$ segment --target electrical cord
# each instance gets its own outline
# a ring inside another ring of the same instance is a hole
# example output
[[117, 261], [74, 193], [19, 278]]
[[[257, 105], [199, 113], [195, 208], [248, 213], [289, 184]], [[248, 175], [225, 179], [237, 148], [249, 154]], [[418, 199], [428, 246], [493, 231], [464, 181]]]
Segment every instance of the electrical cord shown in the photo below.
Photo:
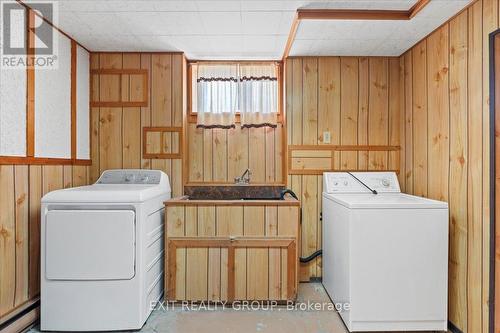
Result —
[[347, 173], [361, 184], [365, 187], [372, 192], [372, 194], [376, 195], [379, 193], [376, 190], [372, 189], [362, 181], [351, 173], [352, 172], [347, 171]]

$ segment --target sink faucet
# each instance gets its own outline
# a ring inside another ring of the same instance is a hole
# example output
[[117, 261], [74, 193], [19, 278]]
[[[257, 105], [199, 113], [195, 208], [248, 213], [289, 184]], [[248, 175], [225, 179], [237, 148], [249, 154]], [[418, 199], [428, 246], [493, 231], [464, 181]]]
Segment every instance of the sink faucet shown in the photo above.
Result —
[[246, 169], [243, 174], [239, 177], [234, 178], [235, 184], [242, 185], [248, 185], [250, 181], [251, 172], [250, 169]]

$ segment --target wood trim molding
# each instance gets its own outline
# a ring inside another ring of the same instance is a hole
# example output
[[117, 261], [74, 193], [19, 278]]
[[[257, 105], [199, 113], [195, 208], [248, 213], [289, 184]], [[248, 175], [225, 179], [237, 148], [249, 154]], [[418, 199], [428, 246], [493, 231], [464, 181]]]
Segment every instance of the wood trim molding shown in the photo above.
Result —
[[24, 3], [24, 1], [18, 0], [16, 0], [17, 2], [31, 12], [33, 12], [36, 16], [40, 17], [40, 18], [62, 34], [71, 40], [75, 42], [81, 47], [85, 49], [86, 51], [90, 53], [91, 51], [83, 45], [77, 41], [64, 31], [55, 25], [49, 20], [42, 15], [35, 11], [33, 11], [29, 4]]
[[92, 159], [83, 159], [61, 158], [55, 158], [33, 157], [26, 157], [4, 156], [0, 156], [0, 165], [78, 165], [87, 166], [92, 164]]
[[71, 41], [71, 157], [74, 161], [76, 159], [77, 149], [77, 87], [77, 45], [75, 41]]
[[27, 50], [28, 63], [27, 70], [27, 95], [26, 126], [26, 154], [29, 158], [34, 156], [35, 126], [35, 69], [33, 60], [35, 56], [35, 37], [34, 33], [35, 25], [35, 14], [33, 10], [27, 9]]
[[411, 19], [419, 13], [431, 0], [419, 0], [410, 8], [409, 13], [409, 19]]
[[410, 20], [418, 14], [431, 0], [418, 0], [409, 10], [377, 10], [355, 9], [324, 9], [298, 8], [295, 16], [293, 20], [282, 58], [282, 60], [286, 59], [289, 55], [292, 46], [295, 39], [296, 33], [301, 20]]
[[[183, 140], [184, 142], [183, 133], [183, 127], [143, 127], [143, 145], [142, 150], [143, 159], [181, 159], [183, 150]], [[177, 133], [178, 137], [178, 151], [170, 153], [161, 153], [164, 149], [164, 133]], [[160, 143], [159, 147], [160, 149], [160, 153], [148, 153], [147, 150], [148, 143], [147, 140], [147, 136], [149, 132], [160, 132]]]
[[122, 85], [123, 75], [142, 75], [143, 79], [143, 92], [141, 101], [121, 101], [123, 100], [115, 101], [90, 101], [90, 107], [147, 107], [149, 103], [149, 77], [147, 69], [90, 69], [91, 84], [90, 91], [94, 91], [93, 90], [92, 84], [94, 80], [92, 80], [92, 75], [118, 75], [120, 79], [119, 85], [121, 90]]
[[298, 21], [303, 20], [409, 20], [409, 11], [399, 10], [367, 10], [345, 9], [319, 9], [299, 8], [297, 12]]
[[81, 159], [63, 158], [42, 157], [24, 156], [0, 156], [0, 165], [92, 165], [92, 160], [88, 159], [88, 160]]
[[[345, 152], [349, 151], [354, 152], [401, 152], [401, 146], [365, 145], [288, 145], [287, 157], [288, 175], [319, 175], [329, 171], [373, 171], [375, 170], [355, 169], [336, 169], [334, 161], [335, 157], [334, 152]], [[395, 170], [388, 170], [384, 169], [384, 171], [393, 171], [399, 174], [399, 164]], [[303, 152], [295, 155], [294, 152]]]

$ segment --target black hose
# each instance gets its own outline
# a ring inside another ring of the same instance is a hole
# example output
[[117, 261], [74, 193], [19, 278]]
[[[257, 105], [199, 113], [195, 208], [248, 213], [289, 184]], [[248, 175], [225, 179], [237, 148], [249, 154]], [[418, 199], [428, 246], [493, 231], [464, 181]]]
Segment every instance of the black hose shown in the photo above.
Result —
[[311, 261], [317, 257], [321, 255], [322, 255], [322, 250], [320, 249], [310, 255], [311, 256], [305, 257], [300, 257], [300, 262], [302, 263], [306, 263]]
[[[322, 255], [322, 250], [318, 250], [307, 257], [301, 257], [299, 258], [301, 263], [305, 263], [309, 262], [313, 260], [317, 257], [321, 255]], [[299, 200], [296, 194], [290, 189], [284, 189], [280, 194], [280, 199], [283, 200], [285, 195], [285, 194], [289, 194], [297, 200]], [[301, 215], [300, 220], [301, 218], [300, 223], [302, 223], [302, 214], [299, 215]], [[322, 219], [322, 213], [320, 216], [320, 219]]]
[[294, 198], [297, 200], [299, 200], [296, 194], [290, 189], [285, 189], [281, 191], [280, 195], [280, 199], [283, 200], [285, 195], [286, 194], [288, 193], [289, 194]]

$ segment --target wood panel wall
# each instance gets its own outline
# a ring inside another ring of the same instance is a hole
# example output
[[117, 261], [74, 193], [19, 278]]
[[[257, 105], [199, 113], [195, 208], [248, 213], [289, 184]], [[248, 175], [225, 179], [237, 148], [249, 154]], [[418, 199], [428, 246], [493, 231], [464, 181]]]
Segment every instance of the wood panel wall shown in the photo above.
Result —
[[283, 175], [283, 128], [280, 123], [276, 129], [267, 127], [259, 128], [242, 129], [237, 126], [235, 129], [204, 129], [196, 128], [196, 123], [187, 123], [187, 155], [188, 183], [234, 183], [234, 178], [240, 176], [247, 168], [251, 170], [251, 183], [277, 183], [282, 185], [285, 181]]
[[406, 169], [404, 184], [408, 193], [449, 202], [450, 214], [449, 277], [449, 319], [462, 332], [488, 332], [489, 262], [490, 258], [489, 247], [490, 230], [489, 209], [489, 54], [488, 34], [499, 27], [499, 0], [479, 0], [413, 47], [400, 58], [404, 68], [403, 91], [405, 121], [404, 134]]
[[63, 188], [88, 184], [88, 166], [54, 165], [0, 165], [0, 186], [2, 190], [0, 196], [0, 316], [0, 323], [32, 301], [39, 297], [40, 281], [40, 200], [43, 195], [50, 191]]
[[[403, 122], [402, 116], [401, 83], [402, 75], [400, 59], [396, 58], [336, 57], [299, 57], [287, 59], [285, 65], [287, 125], [288, 145], [324, 145], [323, 133], [328, 130], [331, 135], [331, 144], [344, 145], [400, 145]], [[301, 256], [307, 256], [321, 248], [322, 175], [288, 175], [288, 185], [302, 200], [302, 233]], [[368, 152], [335, 152], [334, 160], [335, 168], [341, 170], [385, 170], [396, 169], [398, 165], [404, 171], [404, 161], [398, 162], [400, 152]], [[313, 277], [321, 277], [321, 258], [306, 264], [302, 264], [300, 275], [301, 281], [306, 281]]]
[[[182, 159], [143, 159], [142, 128], [147, 127], [159, 127], [182, 126], [185, 112], [185, 59], [182, 53], [92, 53], [91, 58], [91, 69], [146, 69], [148, 73], [149, 104], [145, 107], [92, 107], [91, 112], [91, 137], [92, 165], [90, 169], [90, 182], [95, 181], [103, 170], [115, 168], [133, 168], [156, 169], [162, 170], [169, 175], [172, 191], [172, 196], [182, 196]], [[91, 101], [110, 100], [128, 100], [126, 96], [134, 94], [133, 86], [125, 84], [121, 86], [112, 81], [117, 77], [92, 75]]]

